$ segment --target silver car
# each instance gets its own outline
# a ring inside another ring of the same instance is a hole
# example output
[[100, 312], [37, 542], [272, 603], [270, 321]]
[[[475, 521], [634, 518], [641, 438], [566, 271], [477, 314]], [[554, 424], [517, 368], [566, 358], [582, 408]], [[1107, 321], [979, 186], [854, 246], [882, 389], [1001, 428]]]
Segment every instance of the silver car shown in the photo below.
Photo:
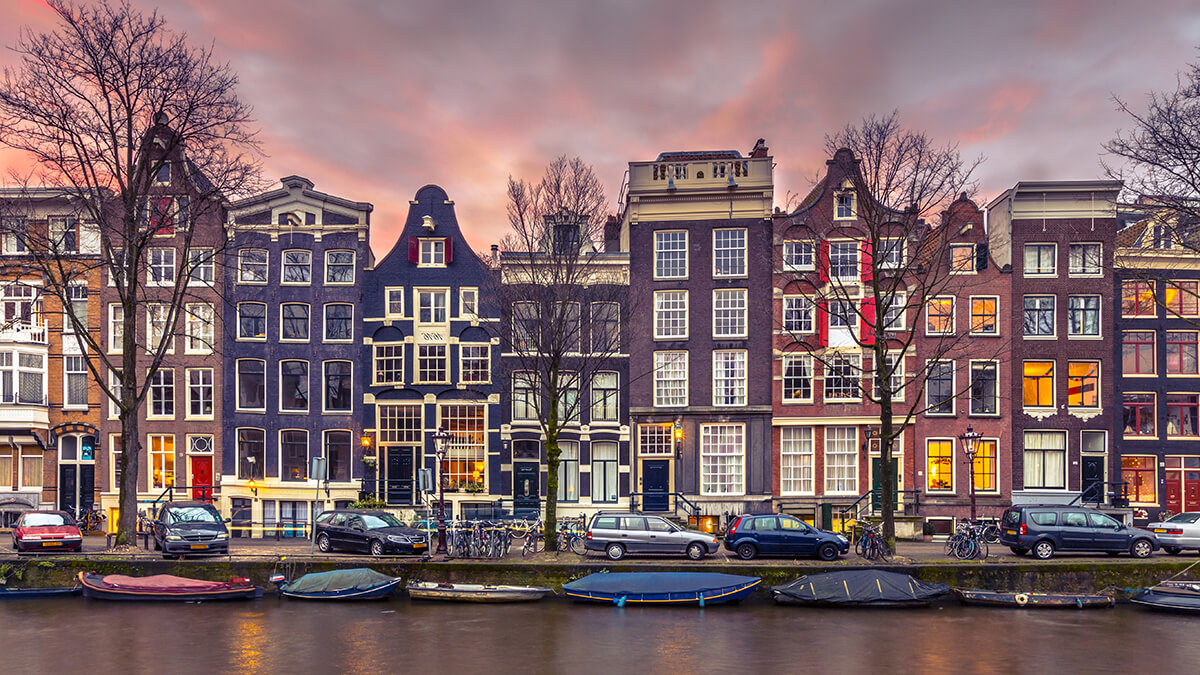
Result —
[[1200, 550], [1200, 512], [1184, 512], [1173, 516], [1165, 521], [1151, 523], [1146, 528], [1154, 533], [1164, 551], [1171, 555], [1177, 555], [1184, 549], [1195, 549]]
[[589, 526], [585, 546], [589, 550], [603, 551], [610, 560], [620, 560], [627, 554], [651, 553], [656, 554], [686, 554], [691, 560], [698, 560], [719, 550], [718, 539], [711, 534], [684, 529], [660, 516], [631, 513], [611, 514], [600, 513], [594, 516]]

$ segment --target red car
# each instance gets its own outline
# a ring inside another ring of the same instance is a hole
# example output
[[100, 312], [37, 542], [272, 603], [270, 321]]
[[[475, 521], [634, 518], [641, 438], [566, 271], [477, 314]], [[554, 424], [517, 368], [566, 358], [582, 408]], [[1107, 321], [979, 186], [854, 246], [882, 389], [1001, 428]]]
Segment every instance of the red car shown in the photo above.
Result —
[[12, 538], [13, 548], [18, 552], [61, 550], [82, 551], [82, 534], [74, 520], [68, 513], [61, 511], [29, 511], [22, 514], [12, 530]]

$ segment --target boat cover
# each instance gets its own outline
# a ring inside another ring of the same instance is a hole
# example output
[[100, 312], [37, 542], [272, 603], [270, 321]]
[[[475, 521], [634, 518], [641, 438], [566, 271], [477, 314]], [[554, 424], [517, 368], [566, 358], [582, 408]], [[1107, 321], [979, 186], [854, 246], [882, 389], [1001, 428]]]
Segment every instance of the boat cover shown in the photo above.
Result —
[[233, 584], [227, 582], [199, 580], [169, 575], [155, 575], [143, 577], [133, 577], [124, 575], [114, 574], [104, 576], [99, 585], [104, 588], [117, 589], [127, 591], [142, 591], [158, 593], [188, 593], [217, 591], [244, 587], [248, 584]]
[[946, 585], [919, 581], [908, 575], [877, 570], [848, 570], [804, 576], [784, 585], [773, 587], [775, 592], [801, 602], [828, 604], [848, 604], [924, 602], [945, 594], [951, 589]]
[[693, 593], [706, 590], [726, 588], [759, 581], [757, 577], [742, 576], [717, 573], [650, 573], [596, 573], [563, 585], [564, 590], [585, 593], [610, 594], [615, 597], [645, 594], [660, 594]]
[[386, 576], [369, 568], [346, 569], [319, 573], [309, 573], [292, 582], [286, 586], [286, 592], [303, 594], [314, 593], [332, 593], [356, 590], [368, 590], [395, 581], [393, 577]]

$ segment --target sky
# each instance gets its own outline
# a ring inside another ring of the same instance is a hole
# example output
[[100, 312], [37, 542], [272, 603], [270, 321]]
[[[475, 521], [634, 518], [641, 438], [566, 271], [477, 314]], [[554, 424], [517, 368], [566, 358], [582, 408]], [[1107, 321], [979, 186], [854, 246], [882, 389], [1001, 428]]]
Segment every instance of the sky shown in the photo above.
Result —
[[[789, 193], [805, 193], [825, 164], [824, 137], [871, 114], [899, 111], [904, 126], [957, 145], [965, 157], [981, 156], [979, 201], [984, 203], [1019, 180], [1080, 180], [1102, 178], [1103, 143], [1129, 124], [1113, 97], [1142, 108], [1147, 92], [1174, 88], [1178, 72], [1200, 57], [1200, 9], [1186, 1], [1055, 0], [1031, 1], [872, 0], [741, 2], [618, 0], [495, 1], [301, 0], [131, 0], [141, 10], [159, 9], [172, 28], [213, 49], [240, 77], [239, 95], [254, 108], [270, 181], [295, 173], [311, 179], [319, 191], [373, 204], [372, 246], [379, 257], [394, 245], [416, 190], [429, 183], [441, 185], [455, 202], [462, 230], [476, 250], [484, 250], [506, 233], [505, 190], [507, 177], [538, 179], [547, 162], [564, 153], [591, 163], [606, 186], [613, 213], [628, 162], [652, 160], [663, 151], [735, 149], [747, 154], [758, 138], [765, 138], [775, 162], [776, 203], [783, 206]], [[0, 46], [12, 46], [22, 25], [44, 32], [55, 24], [40, 0], [0, 0]], [[0, 153], [0, 174], [25, 162], [10, 151]], [[2, 50], [0, 67], [18, 64], [12, 51]]]

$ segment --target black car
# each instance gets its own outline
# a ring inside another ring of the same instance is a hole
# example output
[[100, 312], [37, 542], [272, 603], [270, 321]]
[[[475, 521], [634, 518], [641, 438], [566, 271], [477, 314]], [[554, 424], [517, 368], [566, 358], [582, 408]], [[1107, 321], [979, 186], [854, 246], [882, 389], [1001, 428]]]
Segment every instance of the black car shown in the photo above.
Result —
[[745, 515], [735, 518], [725, 534], [724, 548], [735, 552], [742, 560], [749, 560], [761, 555], [814, 556], [825, 561], [831, 561], [849, 551], [849, 540], [842, 535], [821, 530], [789, 515]]
[[210, 503], [197, 501], [183, 502], [169, 502], [163, 505], [154, 520], [150, 521], [155, 550], [161, 550], [164, 557], [181, 556], [187, 554], [213, 553], [228, 554], [229, 546], [229, 533], [224, 520], [219, 513]]
[[320, 551], [326, 553], [336, 549], [366, 552], [376, 556], [391, 554], [420, 554], [427, 551], [428, 543], [424, 533], [406, 525], [390, 513], [383, 511], [351, 510], [325, 511], [317, 517], [315, 526], [316, 546]]
[[1149, 557], [1159, 545], [1154, 534], [1148, 531], [1126, 526], [1107, 514], [1094, 509], [1077, 506], [1045, 505], [1013, 505], [1002, 515], [1000, 541], [1018, 555], [1030, 552], [1038, 559], [1048, 559], [1058, 551], [1104, 552], [1114, 556], [1125, 551], [1138, 558]]

